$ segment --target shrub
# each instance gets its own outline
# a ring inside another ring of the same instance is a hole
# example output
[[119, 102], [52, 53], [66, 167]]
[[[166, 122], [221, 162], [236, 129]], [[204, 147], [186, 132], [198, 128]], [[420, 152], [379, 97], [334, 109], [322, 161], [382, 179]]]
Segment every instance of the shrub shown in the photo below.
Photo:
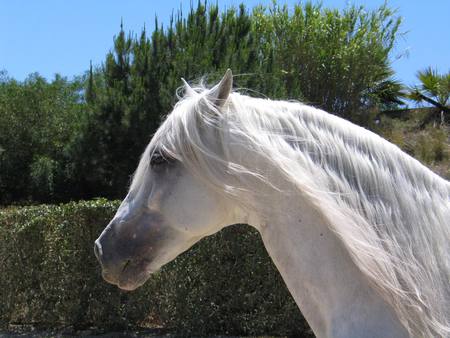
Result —
[[422, 161], [428, 164], [431, 164], [445, 160], [448, 156], [447, 151], [448, 146], [447, 143], [447, 133], [444, 127], [440, 128], [430, 126], [421, 133], [417, 141], [417, 157]]
[[256, 231], [246, 226], [232, 226], [204, 240], [157, 273], [141, 288], [131, 293], [124, 292], [102, 280], [99, 266], [93, 254], [93, 243], [118, 207], [119, 203], [103, 200], [90, 201], [60, 205], [44, 205], [0, 210], [0, 305], [0, 327], [7, 328], [9, 324], [31, 324], [43, 327], [73, 326], [79, 329], [92, 326], [101, 329], [121, 329], [131, 326], [149, 326], [162, 325], [184, 334], [277, 334], [298, 335], [307, 334], [308, 328], [267, 254]]

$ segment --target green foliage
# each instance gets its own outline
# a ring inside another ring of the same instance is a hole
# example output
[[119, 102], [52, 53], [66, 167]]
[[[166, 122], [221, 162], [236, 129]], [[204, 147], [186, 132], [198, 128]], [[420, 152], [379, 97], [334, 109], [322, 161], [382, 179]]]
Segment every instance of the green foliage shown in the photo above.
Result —
[[251, 11], [243, 5], [220, 12], [218, 6], [199, 2], [197, 8], [191, 7], [184, 15], [178, 10], [165, 28], [156, 21], [154, 32], [144, 30], [138, 35], [126, 34], [122, 25], [112, 48], [101, 67], [90, 67], [84, 76], [71, 81], [58, 76], [50, 83], [35, 73], [22, 83], [8, 78], [6, 73], [0, 73], [0, 146], [6, 150], [0, 156], [0, 203], [29, 200], [44, 202], [99, 197], [122, 198], [141, 154], [163, 118], [171, 109], [176, 100], [175, 91], [181, 84], [180, 77], [198, 81], [206, 74], [205, 82], [216, 82], [228, 67], [235, 73], [235, 83], [245, 92], [247, 88], [272, 98], [301, 100], [369, 127], [375, 109], [400, 104], [401, 84], [392, 77], [389, 56], [398, 35], [400, 20], [386, 5], [369, 12], [362, 7], [350, 6], [342, 11], [328, 9], [310, 2], [295, 6], [292, 12], [275, 2], [267, 8], [257, 7]]
[[93, 90], [92, 69], [88, 89], [91, 117], [78, 146], [81, 155], [75, 158], [76, 171], [85, 180], [77, 185], [83, 188], [83, 197], [92, 197], [99, 193], [109, 197], [122, 197], [141, 153], [158, 126], [163, 116], [169, 112], [175, 101], [174, 94], [180, 83], [179, 78], [197, 79], [207, 73], [209, 81], [216, 81], [228, 67], [234, 70], [237, 85], [242, 88], [248, 88], [273, 98], [300, 99], [363, 124], [367, 124], [371, 116], [367, 111], [380, 106], [399, 103], [401, 84], [393, 79], [389, 61], [389, 54], [395, 42], [400, 21], [385, 5], [372, 12], [367, 12], [361, 7], [351, 7], [341, 12], [308, 3], [296, 6], [292, 13], [274, 3], [270, 8], [256, 7], [251, 14], [243, 4], [220, 13], [217, 5], [207, 6], [200, 1], [196, 9], [191, 7], [185, 19], [179, 11], [166, 29], [156, 23], [156, 27], [150, 37], [144, 29], [138, 37], [127, 36], [122, 27], [114, 42], [114, 49], [108, 54], [101, 75], [105, 81]]
[[0, 240], [2, 244], [0, 248], [0, 274], [9, 277], [0, 281], [0, 295], [2, 306], [0, 313], [0, 320], [4, 326], [9, 322], [28, 323], [39, 323], [44, 326], [59, 325], [66, 323], [74, 323], [85, 324], [84, 317], [89, 315], [91, 310], [84, 305], [93, 297], [89, 292], [95, 292], [100, 279], [95, 273], [95, 263], [87, 246], [91, 247], [100, 226], [97, 222], [104, 223], [118, 204], [104, 201], [85, 202], [85, 203], [56, 206], [43, 206], [1, 210], [0, 215]]
[[450, 118], [450, 108], [449, 104], [450, 94], [450, 71], [446, 74], [439, 74], [436, 69], [429, 67], [424, 70], [418, 72], [417, 76], [422, 85], [409, 88], [407, 95], [408, 98], [420, 104], [424, 103], [433, 105], [431, 106], [436, 108], [424, 121], [423, 126], [428, 123], [433, 122], [438, 122], [444, 125]]
[[56, 175], [57, 175], [59, 170], [58, 163], [54, 160], [45, 156], [41, 156], [32, 162], [30, 169], [31, 187], [32, 190], [35, 191], [35, 197], [40, 200], [42, 200], [53, 196], [55, 188]]
[[37, 74], [32, 74], [22, 83], [5, 77], [0, 83], [0, 143], [3, 149], [0, 158], [0, 204], [16, 200], [23, 201], [31, 198], [43, 201], [51, 199], [56, 190], [64, 189], [62, 182], [58, 181], [65, 174], [61, 171], [67, 158], [66, 153], [68, 145], [80, 129], [83, 118], [82, 102], [80, 101], [82, 85], [80, 79], [69, 81], [57, 74], [52, 82], [48, 82]]
[[262, 53], [265, 58], [262, 62], [263, 67], [265, 60], [271, 60], [270, 75], [275, 82], [282, 81], [281, 89], [273, 88], [273, 81], [267, 81], [267, 95], [285, 98], [301, 98], [328, 111], [345, 117], [360, 123], [367, 123], [367, 119], [362, 112], [373, 105], [397, 102], [400, 88], [400, 84], [391, 77], [393, 73], [389, 63], [389, 55], [396, 41], [401, 20], [395, 17], [395, 13], [385, 5], [373, 11], [368, 12], [362, 7], [351, 6], [342, 11], [324, 8], [320, 5], [308, 2], [304, 5], [296, 5], [291, 13], [286, 6], [280, 7], [275, 2], [268, 12], [263, 6], [254, 11], [254, 26], [262, 46]]
[[92, 326], [102, 329], [120, 329], [136, 325], [155, 326], [161, 325], [186, 335], [228, 334], [233, 335], [283, 334], [307, 337], [308, 328], [266, 252], [256, 231], [245, 226], [233, 226], [205, 239], [154, 275], [143, 287], [131, 293], [123, 292], [103, 281], [100, 275], [100, 268], [93, 254], [93, 243], [120, 203], [103, 200], [86, 201], [86, 202], [4, 209], [0, 210], [0, 274], [8, 278], [0, 278], [0, 327], [6, 328], [9, 323], [33, 324], [43, 328], [52, 327], [73, 326], [80, 329]]
[[432, 68], [433, 67], [429, 67], [417, 73], [417, 77], [422, 85], [411, 88], [409, 94], [409, 98], [419, 103], [425, 101], [431, 103], [428, 99], [436, 100], [439, 105], [445, 106], [449, 105], [450, 93], [450, 71], [446, 74], [439, 74], [437, 70]]

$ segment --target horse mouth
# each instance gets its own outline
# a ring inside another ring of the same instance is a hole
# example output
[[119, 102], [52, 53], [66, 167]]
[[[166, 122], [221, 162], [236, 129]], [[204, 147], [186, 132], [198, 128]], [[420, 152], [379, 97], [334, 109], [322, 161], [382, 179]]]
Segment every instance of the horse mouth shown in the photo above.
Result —
[[130, 258], [124, 265], [119, 277], [115, 284], [121, 289], [127, 291], [132, 291], [143, 285], [153, 271], [148, 267], [148, 263], [144, 261], [138, 262], [133, 262]]
[[131, 262], [131, 259], [128, 259], [124, 265], [121, 273], [125, 273]]

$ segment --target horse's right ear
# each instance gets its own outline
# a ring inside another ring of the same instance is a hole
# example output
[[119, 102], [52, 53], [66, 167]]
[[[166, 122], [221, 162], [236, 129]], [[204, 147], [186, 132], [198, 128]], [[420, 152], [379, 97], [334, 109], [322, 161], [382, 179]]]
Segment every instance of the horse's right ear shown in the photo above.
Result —
[[228, 69], [219, 83], [210, 90], [207, 97], [215, 106], [219, 108], [223, 107], [227, 100], [232, 90], [233, 80], [232, 70]]

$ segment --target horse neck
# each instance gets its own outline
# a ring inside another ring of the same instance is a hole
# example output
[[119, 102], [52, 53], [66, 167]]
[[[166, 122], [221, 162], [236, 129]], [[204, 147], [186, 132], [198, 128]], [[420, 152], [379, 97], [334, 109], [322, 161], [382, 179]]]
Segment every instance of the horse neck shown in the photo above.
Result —
[[306, 200], [296, 198], [294, 204], [291, 197], [272, 196], [260, 200], [262, 210], [277, 210], [261, 219], [253, 215], [254, 225], [260, 232], [267, 251], [280, 272], [288, 288], [317, 337], [403, 337], [407, 335], [394, 312], [378, 295], [352, 261], [339, 238], [328, 227], [324, 216]]

